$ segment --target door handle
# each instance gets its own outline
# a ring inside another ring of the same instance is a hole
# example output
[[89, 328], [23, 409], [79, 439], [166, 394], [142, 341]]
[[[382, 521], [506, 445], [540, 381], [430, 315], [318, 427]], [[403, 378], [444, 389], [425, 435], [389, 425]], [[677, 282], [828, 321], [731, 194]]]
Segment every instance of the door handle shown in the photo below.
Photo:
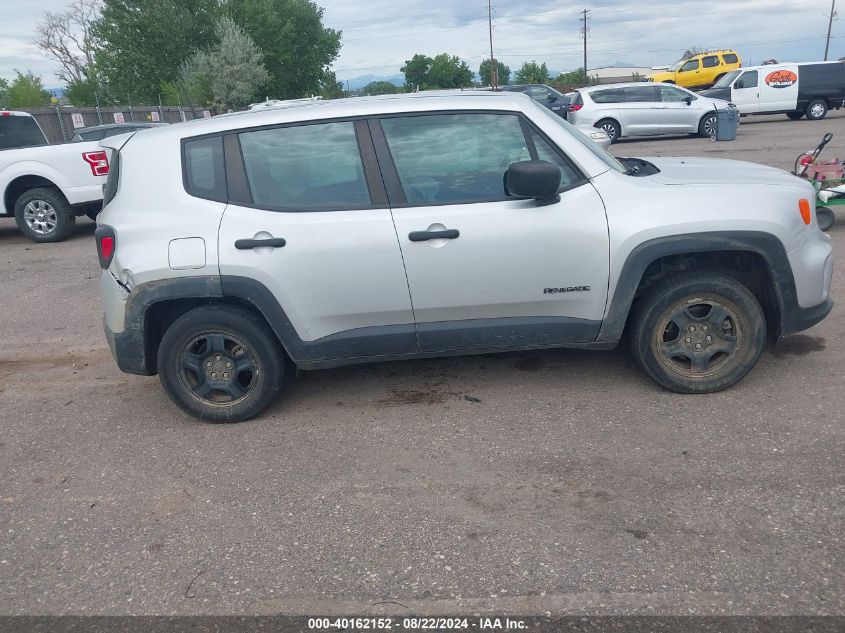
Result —
[[286, 240], [282, 238], [269, 238], [267, 239], [238, 239], [234, 244], [236, 249], [241, 250], [247, 250], [262, 247], [280, 248], [286, 246]]
[[413, 242], [421, 242], [436, 239], [457, 239], [461, 233], [456, 229], [445, 229], [447, 230], [431, 231], [414, 231], [409, 234], [409, 240]]

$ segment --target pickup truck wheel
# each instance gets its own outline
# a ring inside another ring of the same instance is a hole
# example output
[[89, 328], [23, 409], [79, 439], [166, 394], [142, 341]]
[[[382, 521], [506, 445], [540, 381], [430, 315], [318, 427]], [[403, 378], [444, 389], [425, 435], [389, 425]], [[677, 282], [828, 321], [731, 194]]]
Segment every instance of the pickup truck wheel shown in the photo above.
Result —
[[759, 303], [751, 292], [736, 280], [718, 273], [693, 273], [672, 277], [654, 286], [638, 299], [632, 315], [631, 345], [633, 354], [650, 377], [667, 389], [680, 393], [709, 393], [726, 389], [741, 380], [755, 365], [765, 345], [766, 328], [765, 317]]
[[35, 188], [26, 191], [17, 198], [14, 206], [16, 223], [20, 231], [35, 242], [43, 243], [58, 242], [67, 238], [73, 231], [75, 224], [75, 215], [72, 208], [60, 191], [52, 188]]
[[159, 346], [158, 363], [161, 384], [174, 403], [191, 416], [211, 422], [237, 422], [247, 420], [257, 415], [267, 407], [281, 388], [285, 365], [283, 353], [277, 340], [264, 321], [252, 312], [235, 307], [207, 305], [193, 309], [178, 318], [166, 331]]
[[805, 109], [805, 114], [808, 120], [821, 120], [826, 116], [828, 109], [827, 103], [824, 100], [818, 99], [810, 102]]

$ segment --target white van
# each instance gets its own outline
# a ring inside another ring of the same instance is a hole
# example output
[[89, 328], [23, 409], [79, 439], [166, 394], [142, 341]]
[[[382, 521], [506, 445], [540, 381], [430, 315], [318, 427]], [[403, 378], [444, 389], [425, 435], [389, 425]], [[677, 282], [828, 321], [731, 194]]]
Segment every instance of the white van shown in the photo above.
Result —
[[737, 69], [726, 74], [711, 88], [701, 92], [703, 96], [731, 101], [738, 107], [742, 115], [785, 113], [791, 119], [796, 120], [805, 116], [811, 120], [817, 120], [825, 117], [829, 109], [840, 109], [845, 99], [845, 64], [839, 61], [826, 62], [796, 63], [775, 64]]

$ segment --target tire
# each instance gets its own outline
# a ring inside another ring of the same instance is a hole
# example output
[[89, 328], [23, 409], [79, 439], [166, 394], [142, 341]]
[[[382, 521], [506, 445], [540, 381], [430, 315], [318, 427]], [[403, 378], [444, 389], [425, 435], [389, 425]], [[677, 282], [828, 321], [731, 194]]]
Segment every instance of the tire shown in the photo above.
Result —
[[826, 232], [834, 226], [836, 219], [833, 211], [827, 207], [816, 207], [816, 214], [818, 225], [821, 230]]
[[71, 206], [58, 189], [45, 187], [27, 190], [16, 199], [14, 207], [15, 220], [20, 231], [32, 240], [39, 243], [49, 243], [62, 241], [72, 233], [75, 225], [75, 215]]
[[263, 319], [251, 311], [231, 306], [206, 305], [191, 310], [175, 320], [166, 331], [159, 346], [158, 363], [160, 381], [167, 394], [181, 410], [199, 419], [215, 423], [245, 421], [261, 413], [272, 401], [280, 390], [285, 373], [285, 356], [276, 338]]
[[722, 273], [689, 273], [672, 277], [657, 284], [638, 299], [632, 311], [631, 330], [631, 347], [633, 355], [650, 377], [666, 389], [679, 393], [711, 393], [731, 387], [744, 377], [756, 364], [765, 346], [766, 336], [765, 316], [759, 302], [747, 288], [734, 279]]
[[714, 113], [705, 114], [700, 121], [698, 131], [698, 136], [706, 138], [714, 138], [716, 133], [716, 127], [717, 115]]
[[668, 84], [675, 85], [675, 82], [671, 80], [666, 80], [660, 83], [663, 83]]
[[619, 139], [621, 135], [621, 128], [618, 122], [612, 119], [603, 119], [593, 126], [606, 132], [610, 140], [611, 144], [616, 143]]
[[786, 116], [791, 120], [799, 120], [803, 117], [805, 113], [802, 111], [792, 111], [794, 112], [790, 112], [786, 113]]
[[821, 120], [826, 116], [828, 109], [826, 101], [819, 99], [817, 99], [810, 102], [805, 109], [805, 115], [808, 120]]

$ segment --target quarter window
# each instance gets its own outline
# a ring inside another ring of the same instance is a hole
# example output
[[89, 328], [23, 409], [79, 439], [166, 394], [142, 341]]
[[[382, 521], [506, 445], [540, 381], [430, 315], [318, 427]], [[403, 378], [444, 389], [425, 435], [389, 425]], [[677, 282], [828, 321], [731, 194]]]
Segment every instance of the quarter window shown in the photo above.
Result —
[[728, 53], [723, 55], [723, 59], [726, 64], [734, 64], [738, 63], [738, 59], [737, 55], [732, 53]]
[[184, 162], [186, 190], [192, 195], [203, 198], [219, 201], [227, 201], [227, 189], [223, 150], [222, 137], [217, 136], [193, 140], [189, 140], [184, 143]]
[[532, 159], [518, 116], [509, 114], [450, 114], [384, 118], [380, 121], [395, 164], [408, 204], [450, 204], [502, 200], [506, 199], [503, 176], [511, 163]]
[[704, 68], [711, 68], [719, 66], [719, 61], [718, 56], [712, 55], [714, 56], [707, 56], [702, 59], [702, 63]]
[[255, 206], [287, 211], [311, 211], [369, 207], [371, 201], [365, 178], [361, 156], [353, 123], [349, 121], [264, 129], [239, 134], [245, 169]]

